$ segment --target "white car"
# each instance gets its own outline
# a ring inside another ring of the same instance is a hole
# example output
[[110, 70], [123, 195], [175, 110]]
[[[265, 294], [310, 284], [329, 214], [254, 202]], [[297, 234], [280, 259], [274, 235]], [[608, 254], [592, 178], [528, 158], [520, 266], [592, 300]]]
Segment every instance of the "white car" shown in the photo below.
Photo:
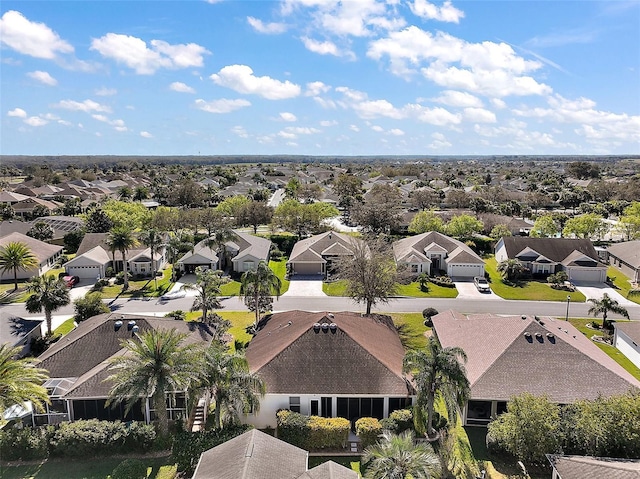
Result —
[[178, 291], [167, 293], [161, 296], [160, 300], [170, 300], [183, 298], [186, 296], [186, 292], [183, 290], [178, 290]]
[[479, 292], [491, 292], [491, 290], [488, 281], [483, 277], [474, 277], [473, 282]]

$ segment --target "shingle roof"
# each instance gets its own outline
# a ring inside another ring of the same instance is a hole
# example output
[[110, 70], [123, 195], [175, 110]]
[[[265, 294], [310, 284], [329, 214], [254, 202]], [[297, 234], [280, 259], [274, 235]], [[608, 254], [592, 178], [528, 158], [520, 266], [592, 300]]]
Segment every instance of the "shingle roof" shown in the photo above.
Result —
[[610, 254], [622, 260], [635, 268], [640, 268], [640, 240], [620, 243], [610, 245], [607, 249]]
[[[98, 246], [102, 248], [108, 255], [110, 259], [112, 256], [110, 249], [107, 243], [108, 239], [108, 233], [86, 233], [78, 249], [76, 256], [82, 255], [88, 251], [93, 249]], [[127, 258], [130, 259], [143, 252], [150, 255], [150, 250], [146, 245], [139, 243], [138, 245], [127, 251]], [[115, 261], [122, 260], [122, 255], [119, 251], [115, 251]]]
[[54, 245], [41, 241], [17, 232], [14, 232], [0, 238], [0, 247], [3, 247], [10, 243], [16, 242], [25, 243], [36, 257], [40, 265], [45, 262], [50, 258], [62, 250], [62, 246]]
[[307, 468], [308, 455], [307, 451], [277, 439], [254, 428], [238, 436], [203, 453], [194, 474], [193, 479], [297, 479]]
[[[318, 255], [322, 255], [324, 251], [331, 249], [337, 244], [343, 247], [333, 253], [328, 252], [327, 255], [337, 254], [344, 255], [353, 250], [353, 243], [356, 241], [363, 241], [353, 237], [332, 231], [329, 231], [297, 242], [294, 246], [288, 262], [305, 261], [310, 261], [312, 256], [307, 253], [309, 249]], [[319, 259], [316, 261], [320, 262], [323, 260]]]
[[598, 257], [597, 253], [590, 240], [586, 239], [554, 238], [538, 238], [517, 236], [502, 238], [509, 258], [514, 258], [523, 250], [528, 247], [549, 259], [557, 263], [561, 262], [576, 250], [589, 257], [597, 261]]
[[484, 264], [483, 260], [467, 245], [455, 239], [440, 233], [431, 231], [399, 240], [393, 243], [393, 250], [396, 261], [405, 262], [410, 258], [413, 253], [423, 257], [426, 249], [436, 251], [446, 251], [449, 255], [450, 259], [455, 259], [457, 263], [474, 264]]
[[560, 479], [587, 479], [591, 478], [622, 479], [640, 479], [640, 460], [636, 459], [621, 459], [583, 456], [546, 455], [549, 461], [559, 475]]
[[[389, 317], [381, 315], [363, 316], [358, 313], [342, 312], [333, 314], [324, 312], [314, 313], [299, 311], [290, 311], [272, 315], [247, 347], [246, 355], [251, 371], [260, 375], [264, 379], [269, 393], [288, 393], [311, 394], [315, 393], [350, 394], [391, 394], [405, 396], [409, 393], [408, 386], [402, 373], [404, 351], [397, 332]], [[335, 323], [337, 327], [335, 332], [314, 329], [314, 323]]]
[[627, 336], [638, 344], [640, 344], [640, 321], [631, 321], [627, 322], [623, 321], [616, 321], [614, 324], [615, 329], [624, 332]]
[[238, 231], [234, 231], [236, 242], [240, 249], [240, 250], [237, 256], [239, 258], [246, 255], [250, 255], [256, 258], [262, 259], [266, 261], [268, 258], [270, 249], [272, 244], [270, 240], [251, 235], [250, 234]]
[[23, 341], [25, 337], [35, 329], [41, 327], [42, 320], [25, 319], [3, 311], [0, 311], [0, 345], [7, 343], [12, 346], [16, 346]]
[[359, 478], [358, 473], [339, 464], [332, 461], [327, 461], [307, 471], [297, 479], [355, 479]]
[[200, 258], [206, 259], [212, 262], [218, 262], [218, 257], [215, 251], [206, 245], [206, 240], [202, 240], [194, 246], [193, 250], [186, 253], [179, 259], [179, 263], [190, 264], [200, 263], [201, 259]]
[[460, 346], [468, 355], [467, 372], [471, 387], [471, 399], [507, 400], [512, 396], [527, 392], [537, 395], [548, 395], [552, 401], [563, 404], [570, 403], [580, 399], [593, 399], [600, 395], [608, 396], [623, 393], [634, 387], [640, 387], [640, 383], [617, 363], [568, 322], [545, 317], [538, 321], [529, 316], [502, 316], [487, 314], [465, 316], [455, 312], [448, 311], [432, 317], [434, 328], [443, 347]]

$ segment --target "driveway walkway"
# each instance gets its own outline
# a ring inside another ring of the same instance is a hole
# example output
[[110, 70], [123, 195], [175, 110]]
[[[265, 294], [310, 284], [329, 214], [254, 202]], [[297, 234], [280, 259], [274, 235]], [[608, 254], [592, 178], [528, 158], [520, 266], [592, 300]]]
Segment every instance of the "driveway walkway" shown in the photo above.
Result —
[[455, 281], [455, 285], [458, 292], [458, 298], [463, 299], [479, 299], [500, 300], [503, 299], [496, 295], [492, 292], [483, 293], [478, 290], [475, 285], [472, 281]]
[[622, 296], [617, 290], [603, 283], [574, 283], [577, 290], [584, 294], [587, 299], [601, 299], [604, 293], [608, 294], [608, 296], [617, 301], [622, 307], [637, 306], [639, 305], [631, 301]]
[[314, 276], [296, 276], [290, 279], [289, 289], [281, 296], [286, 297], [326, 297], [326, 294], [322, 290], [323, 281], [316, 275]]

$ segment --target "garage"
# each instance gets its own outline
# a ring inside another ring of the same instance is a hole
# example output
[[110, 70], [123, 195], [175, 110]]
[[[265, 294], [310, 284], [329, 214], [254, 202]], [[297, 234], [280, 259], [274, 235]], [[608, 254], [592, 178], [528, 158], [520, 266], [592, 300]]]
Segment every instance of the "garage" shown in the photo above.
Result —
[[583, 282], [600, 283], [605, 282], [606, 278], [606, 268], [597, 267], [593, 268], [567, 267], [565, 270], [569, 277], [570, 281], [575, 282]]
[[294, 263], [289, 263], [291, 272], [298, 275], [309, 275], [322, 274], [323, 263], [313, 262], [315, 263], [307, 263], [298, 262]]
[[449, 264], [447, 273], [450, 277], [455, 278], [472, 278], [476, 276], [484, 276], [484, 264]]
[[67, 276], [77, 276], [82, 279], [93, 279], [95, 280], [98, 276], [103, 277], [100, 266], [73, 266], [65, 268]]
[[75, 258], [68, 262], [64, 265], [66, 274], [72, 276], [77, 276], [82, 279], [92, 279], [94, 280], [99, 277], [102, 278], [105, 276], [105, 271], [106, 265], [110, 264], [110, 259], [106, 252], [101, 247], [96, 247]]

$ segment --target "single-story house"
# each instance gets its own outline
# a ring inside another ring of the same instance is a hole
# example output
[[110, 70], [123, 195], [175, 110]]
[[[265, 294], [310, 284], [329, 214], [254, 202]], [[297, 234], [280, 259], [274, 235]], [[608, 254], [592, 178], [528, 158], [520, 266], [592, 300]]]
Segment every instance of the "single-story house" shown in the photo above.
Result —
[[178, 261], [178, 268], [187, 274], [191, 274], [199, 267], [207, 269], [218, 269], [218, 262], [219, 260], [216, 251], [215, 251], [207, 245], [205, 239], [195, 245], [192, 250], [184, 254]]
[[396, 262], [400, 265], [406, 265], [411, 273], [417, 275], [423, 273], [430, 275], [437, 275], [440, 271], [444, 271], [452, 278], [472, 278], [476, 276], [484, 276], [484, 261], [468, 246], [462, 242], [438, 232], [431, 231], [399, 240], [393, 243], [393, 250]]
[[[0, 238], [0, 249], [11, 243], [17, 242], [25, 244], [35, 256], [38, 264], [32, 268], [26, 270], [22, 269], [17, 269], [17, 275], [18, 279], [27, 279], [36, 276], [40, 276], [54, 267], [58, 258], [62, 255], [63, 247], [54, 245], [41, 241], [18, 232], [14, 232]], [[0, 275], [0, 280], [5, 281], [14, 280], [14, 274], [12, 270], [8, 270]]]
[[289, 259], [287, 262], [287, 269], [290, 275], [325, 275], [331, 272], [333, 267], [333, 263], [343, 257], [348, 256], [353, 256], [354, 252], [355, 242], [362, 242], [362, 240], [346, 235], [332, 231], [322, 233], [296, 242], [293, 248]]
[[51, 214], [62, 205], [59, 203], [50, 201], [35, 197], [31, 197], [13, 204], [12, 207], [16, 215], [19, 216], [25, 217], [33, 214], [34, 210], [39, 207], [43, 207]]
[[[155, 417], [150, 400], [146, 400], [139, 406], [134, 406], [129, 413], [125, 414], [125, 405], [105, 406], [111, 387], [105, 380], [109, 375], [109, 358], [124, 354], [121, 341], [152, 329], [174, 329], [187, 335], [187, 343], [211, 344], [212, 334], [208, 327], [201, 323], [190, 323], [161, 318], [115, 313], [110, 313], [92, 317], [81, 323], [62, 340], [54, 344], [39, 357], [40, 362], [39, 366], [49, 371], [49, 378], [44, 384], [48, 391], [51, 402], [43, 413], [34, 412], [34, 425], [54, 424], [81, 419], [122, 420], [136, 420], [149, 422]], [[170, 419], [187, 418], [187, 404], [184, 391], [168, 395], [169, 407], [168, 411]]]
[[640, 478], [640, 460], [636, 459], [625, 459], [584, 456], [564, 455], [557, 455], [547, 454], [547, 458], [551, 465], [553, 470], [551, 479], [587, 479], [591, 478], [626, 479], [636, 479]]
[[464, 350], [468, 358], [466, 368], [471, 390], [469, 400], [463, 411], [464, 425], [486, 425], [493, 418], [505, 411], [507, 402], [512, 396], [528, 393], [536, 395], [547, 395], [551, 401], [560, 404], [569, 404], [579, 400], [622, 394], [633, 388], [640, 387], [640, 382], [568, 322], [547, 317], [541, 318], [525, 315], [502, 316], [491, 314], [464, 315], [453, 311], [447, 311], [432, 317], [434, 332], [443, 347], [457, 346]]
[[591, 241], [587, 239], [549, 238], [537, 238], [518, 236], [500, 238], [495, 247], [495, 256], [498, 263], [510, 259], [516, 259], [528, 268], [533, 275], [548, 275], [561, 271], [565, 271], [569, 277], [570, 281], [574, 281], [600, 283], [606, 280], [607, 266], [599, 261], [599, 257]]
[[353, 423], [360, 417], [386, 418], [393, 411], [413, 404], [415, 390], [402, 372], [404, 350], [391, 318], [383, 315], [364, 316], [358, 313], [348, 312], [331, 313], [323, 312], [288, 311], [274, 314], [263, 321], [259, 330], [247, 347], [246, 356], [250, 370], [264, 380], [267, 390], [258, 413], [245, 416], [245, 421], [259, 428], [276, 427], [276, 412], [280, 409], [287, 409], [307, 415], [348, 418]]
[[348, 479], [356, 479], [360, 476], [354, 471], [332, 461], [326, 462], [311, 469], [308, 468], [308, 452], [256, 429], [252, 429], [230, 440], [202, 453], [192, 479]]
[[42, 333], [41, 328], [42, 324], [42, 320], [29, 319], [21, 318], [7, 312], [0, 311], [0, 344], [7, 344], [12, 347], [21, 347], [20, 357], [28, 355], [31, 348], [31, 341], [42, 337]]
[[640, 279], [640, 240], [618, 243], [610, 245], [607, 249], [610, 264], [621, 270], [626, 275], [634, 282], [637, 283]]
[[632, 321], [630, 322], [618, 321], [614, 323], [614, 334], [613, 345], [633, 363], [636, 367], [640, 368], [640, 321]]

